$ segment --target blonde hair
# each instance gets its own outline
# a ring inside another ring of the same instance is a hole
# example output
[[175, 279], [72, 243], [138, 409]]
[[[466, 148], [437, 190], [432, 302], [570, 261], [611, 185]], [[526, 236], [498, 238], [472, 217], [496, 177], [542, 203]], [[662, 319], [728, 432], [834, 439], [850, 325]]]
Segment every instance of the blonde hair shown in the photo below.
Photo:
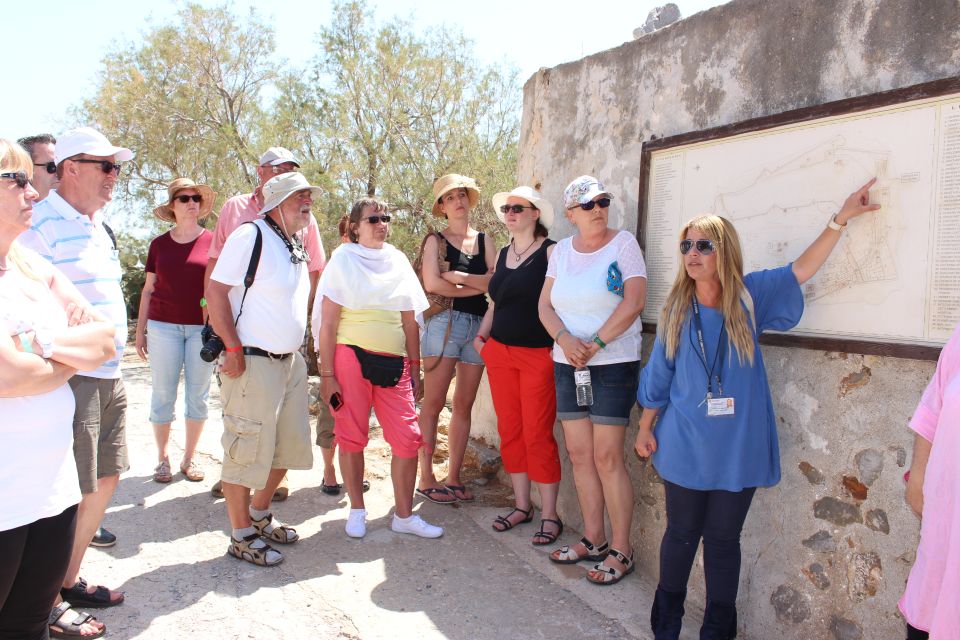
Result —
[[[0, 172], [24, 172], [32, 180], [33, 172], [33, 165], [32, 160], [26, 150], [18, 144], [6, 139], [0, 138]], [[23, 274], [33, 279], [41, 279], [31, 267], [26, 254], [15, 239], [9, 249], [7, 257]]]
[[[708, 214], [693, 218], [682, 229], [679, 236], [680, 241], [685, 240], [689, 229], [695, 229], [713, 242], [716, 248], [718, 275], [722, 290], [721, 299], [721, 310], [724, 317], [729, 346], [735, 349], [740, 363], [746, 361], [752, 366], [754, 359], [754, 326], [753, 301], [745, 286], [743, 278], [743, 259], [738, 235], [731, 222], [722, 217]], [[689, 315], [695, 290], [695, 282], [687, 273], [681, 256], [679, 269], [661, 313], [657, 333], [664, 344], [667, 359], [675, 359], [681, 337], [681, 330]]]

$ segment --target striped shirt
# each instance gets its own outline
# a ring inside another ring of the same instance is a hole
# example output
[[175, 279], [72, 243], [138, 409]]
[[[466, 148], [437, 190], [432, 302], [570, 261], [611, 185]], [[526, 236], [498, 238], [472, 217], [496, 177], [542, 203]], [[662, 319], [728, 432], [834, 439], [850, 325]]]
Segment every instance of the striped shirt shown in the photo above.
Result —
[[92, 219], [76, 210], [53, 189], [46, 199], [34, 205], [33, 226], [18, 238], [18, 242], [35, 251], [62, 271], [94, 307], [115, 325], [117, 355], [92, 372], [83, 372], [85, 376], [107, 379], [121, 378], [120, 363], [127, 333], [127, 314], [121, 286], [122, 271], [117, 250], [103, 226], [101, 212], [96, 212]]

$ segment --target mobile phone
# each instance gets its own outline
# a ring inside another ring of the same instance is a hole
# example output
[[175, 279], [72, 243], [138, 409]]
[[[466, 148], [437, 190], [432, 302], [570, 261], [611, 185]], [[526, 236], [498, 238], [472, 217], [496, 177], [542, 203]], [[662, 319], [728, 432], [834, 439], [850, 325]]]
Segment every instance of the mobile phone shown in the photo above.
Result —
[[330, 406], [334, 410], [338, 410], [343, 404], [342, 396], [339, 392], [335, 392], [337, 393], [332, 394], [329, 401]]

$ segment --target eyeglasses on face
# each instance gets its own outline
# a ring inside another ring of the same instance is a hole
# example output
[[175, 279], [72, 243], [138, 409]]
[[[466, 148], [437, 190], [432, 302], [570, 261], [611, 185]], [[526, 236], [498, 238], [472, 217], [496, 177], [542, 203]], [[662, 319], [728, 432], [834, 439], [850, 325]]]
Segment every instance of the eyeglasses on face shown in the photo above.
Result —
[[682, 255], [688, 254], [691, 249], [695, 247], [698, 254], [705, 256], [711, 255], [715, 251], [716, 247], [712, 241], [708, 239], [703, 239], [695, 240], [685, 239], [680, 242], [680, 251]]
[[72, 159], [74, 162], [100, 165], [100, 167], [104, 174], [109, 174], [114, 171], [115, 171], [119, 174], [123, 167], [122, 163], [115, 163], [109, 160], [98, 160], [92, 159], [81, 158], [77, 159]]
[[369, 216], [362, 219], [366, 220], [369, 224], [376, 224], [382, 221], [384, 223], [389, 223], [391, 220], [391, 216], [388, 214], [384, 214], [380, 215]]
[[601, 198], [598, 200], [592, 201], [578, 205], [585, 211], [589, 211], [593, 210], [595, 206], [599, 206], [601, 208], [606, 208], [610, 206], [611, 200], [610, 198]]
[[53, 160], [45, 163], [32, 163], [36, 167], [43, 167], [48, 174], [55, 174], [57, 170], [56, 164]]
[[181, 203], [185, 204], [192, 200], [194, 202], [199, 204], [202, 200], [202, 196], [198, 194], [191, 195], [179, 195], [175, 197], [175, 200]]
[[19, 188], [24, 189], [29, 183], [29, 179], [25, 172], [5, 172], [0, 174], [0, 178], [4, 179], [13, 180]]
[[533, 206], [525, 206], [517, 204], [512, 205], [506, 204], [500, 207], [501, 213], [506, 214], [511, 212], [517, 214], [522, 213], [524, 209], [537, 209]]

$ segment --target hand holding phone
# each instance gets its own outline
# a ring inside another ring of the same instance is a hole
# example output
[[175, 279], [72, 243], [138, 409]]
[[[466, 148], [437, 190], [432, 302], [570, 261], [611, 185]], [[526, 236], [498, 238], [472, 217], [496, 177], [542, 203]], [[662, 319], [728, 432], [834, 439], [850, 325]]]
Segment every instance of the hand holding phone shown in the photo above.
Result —
[[334, 392], [331, 396], [329, 400], [329, 404], [332, 410], [336, 411], [340, 409], [343, 404], [342, 395], [338, 392]]

